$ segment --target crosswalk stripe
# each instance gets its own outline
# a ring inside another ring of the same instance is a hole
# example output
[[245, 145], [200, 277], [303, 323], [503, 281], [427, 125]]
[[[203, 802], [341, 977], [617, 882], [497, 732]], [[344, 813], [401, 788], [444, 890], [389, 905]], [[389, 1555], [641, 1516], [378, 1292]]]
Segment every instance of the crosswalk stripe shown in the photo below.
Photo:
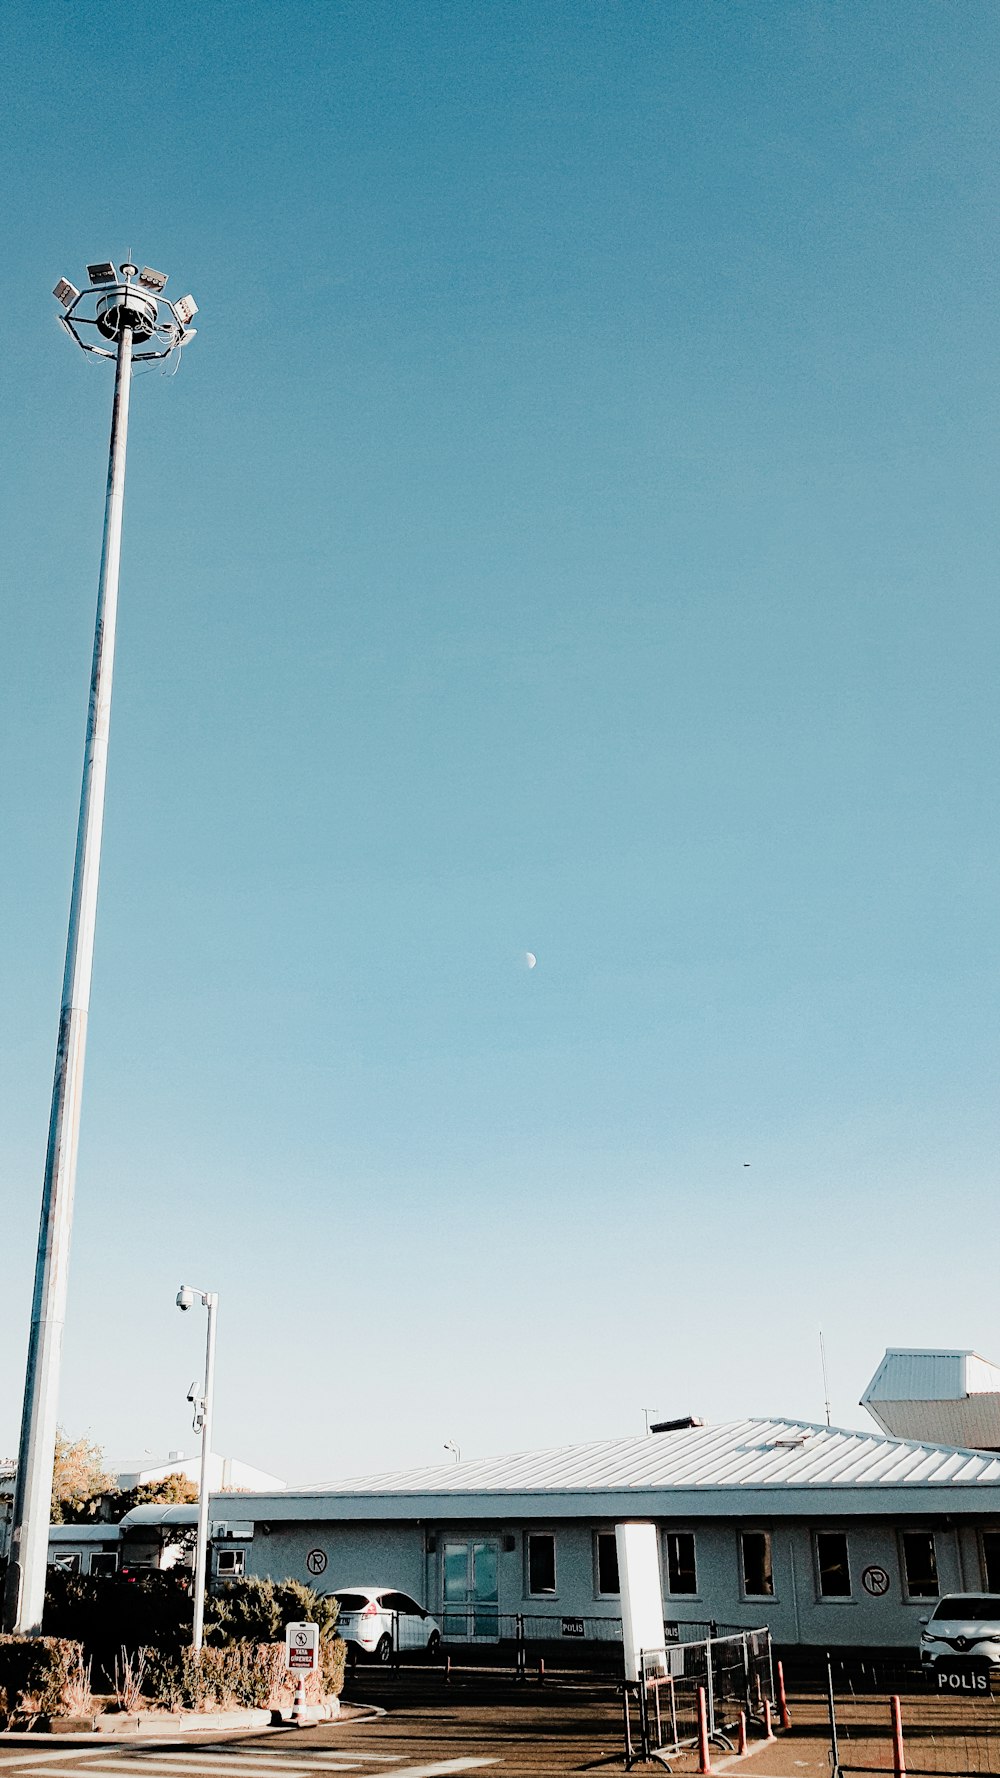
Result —
[[[86, 1769], [89, 1778], [119, 1778], [123, 1774], [130, 1774], [132, 1778], [137, 1778], [137, 1768], [151, 1774], [153, 1778], [165, 1778], [172, 1771], [196, 1775], [196, 1778], [224, 1778], [225, 1756], [220, 1756], [213, 1764], [206, 1761], [181, 1761], [168, 1766], [153, 1756], [145, 1756], [137, 1751], [135, 1755], [117, 1760], [108, 1756], [98, 1764], [89, 1764]], [[289, 1762], [277, 1767], [260, 1767], [260, 1778], [303, 1778], [301, 1771]], [[332, 1756], [326, 1770], [333, 1772], [358, 1769], [359, 1760], [345, 1753], [345, 1756]], [[30, 1768], [31, 1778], [65, 1778], [64, 1767], [53, 1768], [34, 1763]]]
[[40, 1762], [49, 1763], [55, 1760], [83, 1759], [90, 1760], [101, 1756], [103, 1750], [91, 1748], [75, 1748], [51, 1751], [37, 1750], [30, 1752], [5, 1754], [0, 1757], [0, 1765], [36, 1765]]
[[403, 1755], [344, 1749], [343, 1754], [331, 1749], [288, 1756], [262, 1749], [254, 1753], [235, 1754], [225, 1753], [199, 1755], [197, 1749], [158, 1751], [137, 1746], [126, 1751], [114, 1746], [104, 1749], [37, 1750], [0, 1755], [0, 1766], [22, 1768], [34, 1778], [68, 1778], [53, 1762], [75, 1759], [88, 1761], [87, 1772], [97, 1778], [109, 1773], [135, 1772], [136, 1761], [154, 1778], [163, 1778], [173, 1772], [208, 1775], [212, 1778], [224, 1778], [228, 1769], [237, 1778], [306, 1778], [309, 1772], [356, 1770], [358, 1756], [368, 1763], [397, 1765]]
[[400, 1768], [393, 1774], [393, 1778], [443, 1778], [447, 1774], [469, 1771], [500, 1763], [496, 1760], [491, 1758], [459, 1758], [425, 1765]]
[[[287, 1754], [279, 1748], [249, 1750], [239, 1753], [220, 1752], [216, 1754], [195, 1745], [193, 1749], [166, 1749], [143, 1757], [176, 1766], [190, 1760], [209, 1760], [213, 1762], [212, 1769], [216, 1769], [216, 1762], [246, 1778], [265, 1769], [279, 1764], [287, 1773], [304, 1772], [323, 1767], [330, 1760], [337, 1760], [345, 1756], [335, 1749], [327, 1748], [315, 1751], [298, 1752]], [[400, 1755], [371, 1755], [378, 1763], [399, 1761]]]
[[[243, 1753], [214, 1753], [206, 1748], [166, 1748], [160, 1753], [154, 1752], [140, 1757], [175, 1766], [183, 1766], [186, 1760], [212, 1760], [212, 1772], [216, 1762], [245, 1778], [250, 1773], [261, 1773], [266, 1766], [282, 1766], [284, 1771], [312, 1771], [327, 1764], [327, 1760], [339, 1760], [345, 1756], [334, 1748], [321, 1748], [317, 1753], [303, 1752], [287, 1753], [281, 1748], [249, 1748]], [[400, 1760], [400, 1753], [376, 1753], [364, 1756], [380, 1760]]]
[[[171, 1773], [184, 1773], [199, 1778], [219, 1778], [224, 1771], [224, 1755], [213, 1761], [206, 1760], [184, 1759], [167, 1764], [155, 1755], [142, 1755], [138, 1750], [134, 1754], [116, 1759], [113, 1753], [106, 1756], [97, 1764], [87, 1764], [87, 1773], [95, 1778], [117, 1778], [121, 1774], [137, 1774], [137, 1762], [141, 1762], [141, 1769], [156, 1778], [164, 1778]], [[292, 1763], [258, 1768], [259, 1778], [301, 1778]], [[31, 1768], [32, 1778], [65, 1778], [63, 1768], [51, 1768], [46, 1765], [34, 1764]]]

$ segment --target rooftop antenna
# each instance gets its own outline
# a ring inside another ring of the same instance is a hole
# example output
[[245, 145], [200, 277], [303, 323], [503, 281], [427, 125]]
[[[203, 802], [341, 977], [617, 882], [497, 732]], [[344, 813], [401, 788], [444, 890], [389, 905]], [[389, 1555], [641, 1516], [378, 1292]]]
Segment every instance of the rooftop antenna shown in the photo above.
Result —
[[62, 309], [61, 324], [82, 350], [114, 362], [115, 373], [103, 539], [80, 809], [46, 1157], [20, 1440], [3, 1611], [4, 1628], [22, 1636], [38, 1636], [42, 1628], [60, 1369], [94, 943], [109, 733], [130, 388], [133, 360], [165, 359], [194, 337], [190, 323], [198, 308], [190, 295], [173, 302], [162, 295], [168, 275], [128, 259], [116, 267], [111, 261], [90, 264], [83, 290], [61, 277], [53, 292]]
[[825, 1415], [827, 1428], [831, 1426], [831, 1405], [830, 1400], [824, 1337], [822, 1329], [819, 1330], [819, 1338], [825, 1405]]

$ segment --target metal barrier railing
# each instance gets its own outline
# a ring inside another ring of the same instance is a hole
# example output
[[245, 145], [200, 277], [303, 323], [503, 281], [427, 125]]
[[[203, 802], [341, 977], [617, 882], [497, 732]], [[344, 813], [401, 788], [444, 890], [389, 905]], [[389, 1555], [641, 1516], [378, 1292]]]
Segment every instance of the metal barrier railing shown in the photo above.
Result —
[[733, 1734], [743, 1744], [749, 1722], [756, 1722], [768, 1735], [775, 1690], [770, 1632], [764, 1628], [668, 1645], [664, 1655], [641, 1657], [642, 1680], [623, 1685], [623, 1718], [626, 1766], [666, 1757], [683, 1749], [713, 1742], [733, 1751]]
[[382, 1665], [395, 1668], [406, 1655], [427, 1653], [429, 1641], [439, 1645], [442, 1657], [458, 1657], [463, 1666], [475, 1664], [475, 1656], [489, 1651], [491, 1666], [511, 1667], [519, 1678], [538, 1666], [543, 1677], [546, 1657], [552, 1665], [554, 1649], [558, 1648], [557, 1663], [571, 1667], [593, 1665], [590, 1654], [606, 1652], [617, 1670], [622, 1642], [622, 1620], [619, 1616], [500, 1611], [496, 1605], [488, 1602], [471, 1606], [446, 1606], [432, 1616], [432, 1628], [428, 1634], [427, 1614], [417, 1617], [393, 1611], [382, 1614], [388, 1627], [370, 1656]]

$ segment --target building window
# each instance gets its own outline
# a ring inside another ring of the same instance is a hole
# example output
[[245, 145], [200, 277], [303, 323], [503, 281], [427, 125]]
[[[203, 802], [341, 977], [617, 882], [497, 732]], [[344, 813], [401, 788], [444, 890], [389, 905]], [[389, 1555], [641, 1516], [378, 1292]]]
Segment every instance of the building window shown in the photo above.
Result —
[[667, 1532], [666, 1537], [666, 1567], [667, 1589], [669, 1594], [693, 1595], [697, 1594], [697, 1584], [694, 1534], [689, 1532]]
[[903, 1561], [906, 1590], [909, 1597], [917, 1599], [938, 1597], [939, 1591], [935, 1549], [933, 1533], [926, 1531], [909, 1531], [902, 1534]]
[[59, 1556], [50, 1556], [48, 1567], [62, 1573], [77, 1574], [81, 1573], [81, 1557], [78, 1551]]
[[528, 1592], [532, 1595], [554, 1594], [556, 1589], [555, 1538], [552, 1534], [529, 1534], [527, 1541], [528, 1551]]
[[596, 1546], [596, 1592], [601, 1595], [620, 1595], [620, 1583], [616, 1537], [613, 1533], [598, 1533], [595, 1540]]
[[987, 1592], [1000, 1594], [1000, 1531], [992, 1530], [984, 1530], [981, 1534], [981, 1545], [983, 1580]]
[[770, 1532], [761, 1530], [740, 1532], [743, 1590], [747, 1597], [768, 1597], [774, 1594]]
[[90, 1572], [92, 1576], [106, 1576], [116, 1574], [118, 1566], [118, 1557], [117, 1552], [96, 1552], [91, 1555]]
[[850, 1597], [851, 1593], [847, 1534], [839, 1531], [824, 1531], [815, 1533], [815, 1546], [820, 1596], [827, 1598]]
[[245, 1570], [245, 1551], [241, 1549], [222, 1549], [217, 1552], [216, 1571], [219, 1577], [231, 1578], [244, 1575]]

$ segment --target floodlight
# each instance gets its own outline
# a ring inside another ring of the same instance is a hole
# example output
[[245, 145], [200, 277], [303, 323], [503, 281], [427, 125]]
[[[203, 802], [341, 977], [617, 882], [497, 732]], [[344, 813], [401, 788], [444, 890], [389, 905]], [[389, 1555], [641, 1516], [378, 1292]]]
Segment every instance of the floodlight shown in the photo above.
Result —
[[53, 294], [65, 309], [81, 294], [70, 281], [64, 278], [60, 278], [53, 290]]
[[178, 346], [182, 347], [188, 344], [196, 335], [198, 330], [194, 328], [183, 328], [176, 342]]
[[112, 284], [118, 282], [118, 274], [114, 265], [110, 262], [101, 262], [88, 265], [87, 270], [88, 277], [92, 285]]
[[139, 280], [143, 285], [157, 293], [163, 290], [168, 279], [168, 274], [160, 272], [148, 266], [144, 266], [139, 273]]
[[177, 301], [173, 306], [176, 318], [185, 326], [190, 322], [198, 311], [198, 306], [191, 295], [186, 295]]

